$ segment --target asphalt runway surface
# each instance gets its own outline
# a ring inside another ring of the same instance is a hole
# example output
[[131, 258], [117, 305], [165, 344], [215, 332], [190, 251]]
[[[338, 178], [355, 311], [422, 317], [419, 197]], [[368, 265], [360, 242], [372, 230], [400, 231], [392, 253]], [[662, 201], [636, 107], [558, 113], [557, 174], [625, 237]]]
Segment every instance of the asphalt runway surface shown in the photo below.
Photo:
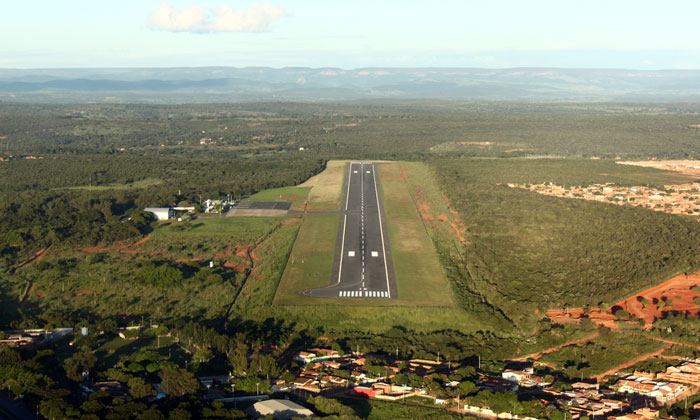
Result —
[[378, 194], [379, 182], [376, 172], [376, 164], [369, 162], [348, 163], [344, 197], [341, 207], [332, 277], [329, 286], [301, 291], [302, 295], [320, 297], [376, 299], [397, 299], [397, 290], [381, 194]]
[[227, 212], [226, 212], [225, 216], [256, 216], [279, 217], [287, 215], [291, 206], [292, 202], [277, 201], [279, 202], [260, 202], [240, 201]]

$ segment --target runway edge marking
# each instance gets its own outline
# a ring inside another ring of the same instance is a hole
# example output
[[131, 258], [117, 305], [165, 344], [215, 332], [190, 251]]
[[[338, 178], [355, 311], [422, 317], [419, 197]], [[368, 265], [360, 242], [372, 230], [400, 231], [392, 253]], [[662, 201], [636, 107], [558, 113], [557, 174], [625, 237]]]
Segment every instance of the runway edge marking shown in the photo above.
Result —
[[387, 289], [388, 298], [391, 298], [389, 282], [387, 262], [386, 255], [384, 237], [383, 233], [382, 216], [382, 210], [379, 203], [379, 192], [377, 184], [376, 167], [374, 163], [372, 165], [373, 169], [372, 171], [373, 179], [375, 187], [375, 194], [377, 201], [378, 215], [379, 217], [380, 231], [382, 243], [382, 248], [384, 264]]

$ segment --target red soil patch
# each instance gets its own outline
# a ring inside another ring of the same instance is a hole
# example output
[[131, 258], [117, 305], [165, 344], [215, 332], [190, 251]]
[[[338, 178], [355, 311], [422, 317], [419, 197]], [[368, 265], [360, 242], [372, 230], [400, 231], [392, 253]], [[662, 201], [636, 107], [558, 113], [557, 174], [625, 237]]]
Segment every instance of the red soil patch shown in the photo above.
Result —
[[455, 231], [455, 233], [460, 242], [465, 243], [466, 239], [462, 236], [462, 233], [466, 231], [466, 228], [461, 227], [459, 226], [455, 223], [450, 223], [450, 224]]
[[226, 268], [232, 269], [233, 270], [237, 272], [244, 272], [248, 269], [246, 267], [240, 266], [230, 262], [226, 262], [222, 265]]
[[76, 296], [91, 295], [96, 295], [100, 293], [96, 291], [92, 291], [84, 290], [76, 293]]
[[148, 240], [150, 239], [151, 233], [149, 233], [143, 238], [131, 244], [125, 246], [125, 247], [129, 247], [136, 246], [140, 245], [144, 243]]
[[[128, 244], [115, 245], [110, 247], [95, 247], [77, 248], [76, 250], [87, 253], [104, 252], [116, 251], [126, 253], [149, 253], [146, 251], [136, 251], [130, 250], [128, 251], [124, 249], [140, 245], [146, 242], [150, 238], [151, 234], [150, 233], [134, 243]], [[159, 251], [151, 251], [151, 253], [159, 253]]]
[[401, 176], [404, 182], [407, 182], [407, 178], [405, 174], [404, 170], [402, 166], [399, 167], [399, 168]]
[[[700, 297], [700, 291], [690, 290], [696, 286], [700, 286], [700, 272], [678, 275], [658, 285], [645, 290], [633, 296], [616, 303], [612, 306], [613, 310], [623, 309], [633, 316], [644, 320], [647, 327], [657, 319], [663, 318], [666, 313], [682, 313], [686, 315], [696, 316], [700, 314], [700, 305], [695, 303], [695, 298]], [[664, 302], [663, 306], [659, 308], [659, 302]]]
[[251, 249], [253, 245], [246, 245], [244, 246], [236, 246], [234, 250], [234, 255], [238, 257], [246, 258], [246, 259], [250, 257], [248, 253], [250, 249]]
[[[700, 316], [700, 305], [695, 303], [695, 298], [700, 297], [700, 291], [689, 290], [700, 283], [700, 272], [689, 276], [683, 275], [677, 276], [667, 281], [614, 304], [610, 309], [604, 312], [599, 308], [593, 308], [587, 313], [582, 309], [551, 310], [546, 312], [547, 317], [556, 323], [565, 324], [579, 324], [583, 318], [587, 318], [598, 325], [613, 329], [618, 329], [625, 325], [635, 325], [634, 318], [642, 319], [645, 323], [645, 328], [649, 329], [655, 320], [663, 318], [666, 313], [681, 313], [692, 316]], [[625, 309], [633, 318], [629, 321], [619, 320], [613, 313]], [[665, 306], [659, 307], [657, 304], [663, 300]]]
[[198, 262], [203, 260], [203, 258], [191, 258], [187, 259], [178, 259], [174, 260], [174, 262], [179, 263]]
[[259, 256], [258, 257], [254, 251], [252, 252], [250, 252], [250, 257], [255, 261], [261, 261], [261, 258]]
[[616, 317], [611, 313], [607, 312], [603, 312], [598, 308], [593, 308], [587, 313], [582, 309], [577, 308], [575, 309], [551, 310], [546, 312], [546, 315], [552, 322], [560, 324], [580, 324], [582, 319], [587, 318], [599, 326], [603, 326], [612, 329], [619, 329], [621, 321], [618, 321]]

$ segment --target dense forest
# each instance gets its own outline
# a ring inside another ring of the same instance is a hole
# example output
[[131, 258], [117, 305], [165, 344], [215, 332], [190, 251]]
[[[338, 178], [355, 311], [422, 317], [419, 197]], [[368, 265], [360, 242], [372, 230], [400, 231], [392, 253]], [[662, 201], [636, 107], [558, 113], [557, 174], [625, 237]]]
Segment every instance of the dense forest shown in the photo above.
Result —
[[462, 217], [466, 227], [466, 241], [454, 262], [463, 268], [465, 287], [473, 289], [507, 314], [515, 322], [536, 321], [535, 308], [541, 311], [571, 307], [606, 307], [619, 299], [678, 273], [700, 267], [700, 225], [695, 218], [654, 212], [647, 209], [544, 196], [508, 187], [507, 182], [528, 183], [550, 182], [561, 185], [588, 185], [593, 183], [612, 182], [622, 185], [636, 185], [668, 181], [667, 174], [596, 160], [530, 160], [524, 159], [494, 160], [442, 159], [435, 166], [443, 189]]

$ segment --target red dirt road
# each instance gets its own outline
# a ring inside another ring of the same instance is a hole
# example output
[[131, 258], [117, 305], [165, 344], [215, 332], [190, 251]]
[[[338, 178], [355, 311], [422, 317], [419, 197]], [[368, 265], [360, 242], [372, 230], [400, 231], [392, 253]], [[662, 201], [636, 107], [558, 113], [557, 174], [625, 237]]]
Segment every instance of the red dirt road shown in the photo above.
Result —
[[599, 331], [591, 334], [580, 339], [570, 341], [557, 346], [521, 357], [520, 358], [512, 359], [514, 361], [524, 362], [530, 359], [538, 360], [544, 355], [556, 352], [560, 350], [565, 347], [572, 346], [580, 346], [598, 337], [600, 335]]

